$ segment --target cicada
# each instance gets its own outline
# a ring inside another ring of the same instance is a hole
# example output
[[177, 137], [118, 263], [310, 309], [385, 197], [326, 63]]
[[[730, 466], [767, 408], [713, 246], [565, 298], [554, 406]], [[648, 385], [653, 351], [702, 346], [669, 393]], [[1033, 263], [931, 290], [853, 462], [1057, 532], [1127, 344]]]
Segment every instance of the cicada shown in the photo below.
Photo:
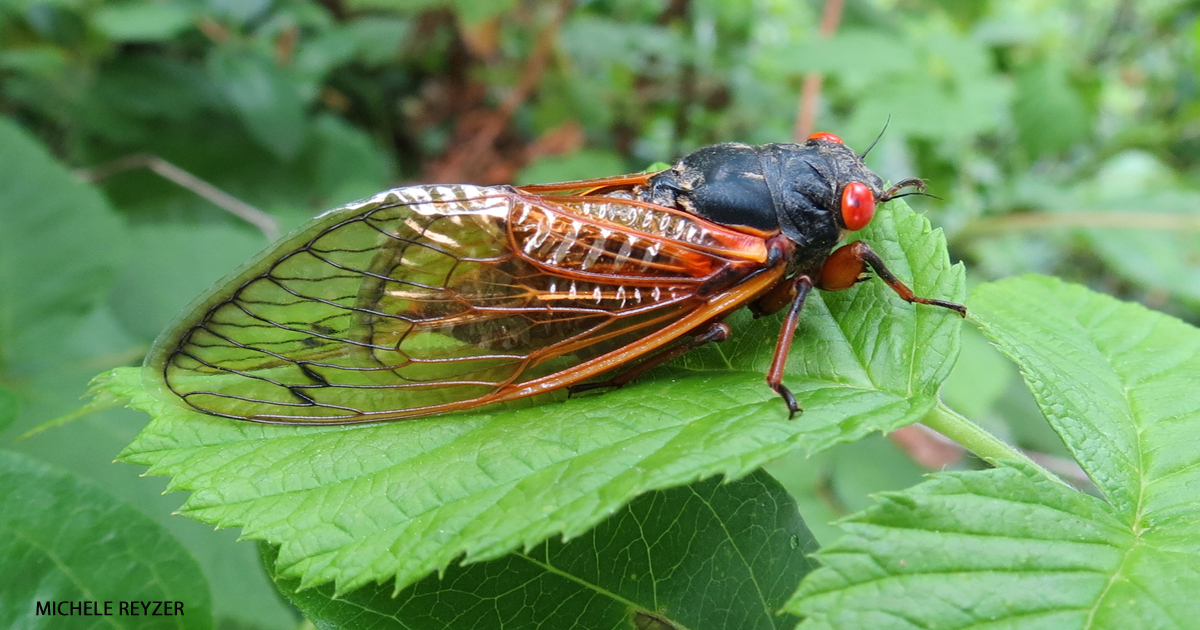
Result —
[[835, 248], [845, 232], [866, 227], [878, 203], [923, 189], [923, 181], [911, 178], [889, 188], [836, 136], [822, 132], [801, 143], [751, 145], [728, 143], [702, 147], [661, 172], [534, 186], [425, 185], [396, 188], [324, 213], [217, 284], [157, 340], [146, 361], [147, 380], [167, 396], [207, 414], [270, 424], [342, 424], [405, 419], [479, 407], [568, 387], [574, 390], [623, 385], [644, 371], [700, 345], [727, 339], [732, 332], [723, 319], [744, 306], [761, 316], [788, 309], [766, 380], [793, 415], [801, 409], [782, 381], [784, 366], [805, 298], [813, 287], [839, 291], [863, 279], [868, 267], [905, 300], [966, 312], [960, 304], [915, 296], [863, 241]]

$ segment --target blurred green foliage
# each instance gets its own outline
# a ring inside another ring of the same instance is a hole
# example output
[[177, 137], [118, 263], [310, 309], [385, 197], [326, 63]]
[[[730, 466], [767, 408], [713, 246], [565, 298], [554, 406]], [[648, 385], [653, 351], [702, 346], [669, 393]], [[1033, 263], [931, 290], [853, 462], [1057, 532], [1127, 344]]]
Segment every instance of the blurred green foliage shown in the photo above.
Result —
[[[71, 173], [133, 154], [155, 154], [293, 227], [323, 209], [402, 183], [438, 181], [528, 182], [603, 176], [636, 170], [718, 141], [775, 142], [791, 140], [804, 74], [825, 74], [816, 125], [863, 149], [891, 122], [867, 162], [888, 180], [920, 175], [939, 198], [913, 202], [947, 233], [953, 256], [966, 260], [973, 283], [1031, 271], [1054, 274], [1192, 321], [1200, 321], [1200, 6], [1195, 0], [849, 0], [835, 37], [818, 36], [822, 3], [809, 0], [597, 0], [566, 3], [470, 0], [7, 0], [0, 4], [0, 423], [5, 449], [22, 451], [101, 483], [166, 526], [194, 554], [211, 586], [214, 618], [227, 627], [286, 628], [295, 614], [276, 599], [252, 549], [185, 519], [165, 517], [183, 498], [158, 496], [162, 483], [137, 479], [138, 469], [109, 463], [146, 420], [136, 413], [113, 409], [19, 442], [16, 435], [75, 408], [90, 376], [105, 368], [136, 363], [153, 338], [192, 297], [267, 243], [259, 232], [195, 194], [142, 169], [115, 173], [87, 186]], [[1038, 452], [1066, 454], [1011, 366], [980, 338], [967, 335], [958, 368], [942, 390], [945, 400], [1001, 436]], [[808, 514], [839, 516], [864, 505], [865, 493], [911, 485], [917, 470], [892, 442], [880, 440], [839, 448], [810, 461], [782, 461], [775, 470]], [[818, 516], [812, 530], [820, 539], [831, 531]]]

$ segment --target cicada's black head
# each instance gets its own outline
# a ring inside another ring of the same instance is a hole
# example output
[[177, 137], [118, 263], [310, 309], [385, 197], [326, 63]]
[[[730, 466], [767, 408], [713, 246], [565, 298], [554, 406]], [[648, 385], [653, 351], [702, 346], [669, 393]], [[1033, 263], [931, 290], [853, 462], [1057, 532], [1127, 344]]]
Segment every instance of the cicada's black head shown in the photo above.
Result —
[[646, 199], [657, 204], [678, 207], [719, 224], [768, 232], [779, 230], [797, 245], [797, 253], [822, 258], [837, 242], [842, 229], [859, 230], [866, 226], [873, 216], [876, 203], [890, 199], [901, 187], [921, 185], [920, 180], [907, 180], [885, 192], [882, 179], [866, 167], [862, 159], [832, 134], [817, 133], [801, 144], [783, 143], [754, 146], [734, 143], [725, 143], [703, 147], [684, 157], [670, 169], [652, 176], [647, 182]]

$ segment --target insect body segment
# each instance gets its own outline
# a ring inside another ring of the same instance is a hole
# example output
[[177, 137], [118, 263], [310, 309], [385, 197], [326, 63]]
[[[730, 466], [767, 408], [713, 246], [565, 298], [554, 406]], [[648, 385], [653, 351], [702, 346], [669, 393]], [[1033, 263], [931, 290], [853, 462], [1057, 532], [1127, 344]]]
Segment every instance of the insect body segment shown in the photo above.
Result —
[[[790, 307], [768, 381], [795, 413], [799, 407], [782, 382], [782, 368], [805, 295], [813, 287], [839, 289], [852, 286], [868, 265], [906, 300], [960, 309], [958, 305], [915, 297], [862, 242], [831, 252], [843, 229], [859, 229], [869, 221], [876, 202], [895, 195], [840, 142], [821, 136], [799, 145], [718, 145], [702, 148], [662, 173], [522, 188], [449, 185], [398, 188], [324, 214], [215, 286], [157, 341], [146, 363], [147, 380], [168, 398], [209, 414], [270, 423], [349, 423], [400, 419], [471, 408], [566, 387], [619, 386], [649, 368], [696, 346], [728, 338], [731, 330], [720, 320], [744, 305], [764, 315]], [[605, 382], [581, 385], [586, 380], [636, 362], [637, 366]]]

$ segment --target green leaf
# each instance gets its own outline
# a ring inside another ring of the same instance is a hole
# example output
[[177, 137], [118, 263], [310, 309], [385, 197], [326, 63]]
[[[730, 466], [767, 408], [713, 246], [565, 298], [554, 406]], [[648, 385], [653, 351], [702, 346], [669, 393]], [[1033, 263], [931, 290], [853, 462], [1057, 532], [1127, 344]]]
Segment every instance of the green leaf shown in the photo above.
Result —
[[208, 9], [216, 15], [242, 24], [246, 24], [253, 20], [262, 16], [270, 9], [273, 0], [207, 0]]
[[[716, 479], [643, 495], [587, 533], [567, 542], [551, 540], [491, 561], [448, 569], [443, 576], [432, 575], [394, 594], [392, 584], [368, 586], [337, 599], [331, 585], [299, 591], [299, 580], [276, 577], [277, 585], [309, 619], [322, 628], [381, 628], [578, 627], [584, 618], [588, 628], [666, 627], [791, 628], [796, 619], [775, 613], [802, 576], [814, 566], [806, 556], [816, 545], [787, 493], [769, 476], [761, 471], [726, 485]], [[278, 550], [264, 545], [264, 562], [273, 568]]]
[[469, 24], [477, 23], [509, 10], [514, 5], [514, 0], [348, 0], [346, 4], [348, 8], [355, 11], [378, 10], [398, 11], [408, 13], [418, 13], [442, 7], [453, 7], [456, 13]]
[[161, 138], [168, 126], [185, 125], [206, 117], [211, 120], [212, 110], [220, 106], [223, 98], [214, 92], [212, 84], [203, 69], [171, 57], [148, 55], [126, 56], [105, 65], [82, 98], [87, 102], [87, 109], [79, 114], [80, 122], [88, 124], [97, 131], [111, 135], [113, 129], [130, 128], [130, 143], [140, 146]]
[[347, 6], [355, 11], [370, 10], [405, 12], [415, 12], [452, 5], [455, 0], [347, 0]]
[[[1200, 243], [1196, 229], [1175, 230], [1087, 229], [1085, 234], [1096, 254], [1118, 274], [1139, 286], [1167, 292], [1195, 308], [1200, 306]], [[1178, 213], [1183, 221], [1195, 217], [1194, 204], [1185, 212]], [[1157, 205], [1145, 206], [1163, 214], [1173, 212]], [[1200, 200], [1194, 199], [1193, 204]]]
[[1094, 251], [1117, 274], [1141, 287], [1165, 291], [1194, 307], [1200, 305], [1200, 244], [1195, 223], [1200, 194], [1184, 188], [1168, 164], [1146, 151], [1128, 150], [1113, 156], [1100, 166], [1091, 181], [1080, 185], [1073, 195], [1055, 205], [1064, 211], [1087, 209], [1093, 211], [1121, 213], [1133, 220], [1140, 214], [1147, 214], [1156, 218], [1178, 214], [1179, 227], [1158, 229], [1088, 228], [1081, 231]]
[[415, 28], [412, 21], [395, 16], [366, 14], [345, 25], [345, 32], [352, 37], [355, 44], [354, 54], [357, 60], [370, 67], [386, 67], [390, 64], [394, 64], [400, 48], [412, 35]]
[[924, 472], [913, 459], [889, 440], [881, 436], [870, 436], [858, 442], [842, 445], [832, 451], [829, 488], [848, 512], [866, 508], [870, 503], [869, 497], [881, 492], [907, 488], [921, 481]]
[[[807, 409], [799, 421], [788, 420], [782, 401], [765, 386], [764, 374], [779, 331], [780, 317], [737, 323], [734, 339], [623, 390], [522, 408], [359, 426], [292, 427], [264, 425], [200, 415], [149, 395], [133, 370], [114, 371], [104, 387], [155, 417], [121, 458], [150, 466], [150, 473], [173, 476], [171, 488], [193, 491], [181, 512], [221, 527], [242, 527], [244, 537], [280, 545], [279, 575], [299, 579], [306, 588], [334, 581], [339, 594], [394, 577], [400, 589], [464, 556], [467, 562], [494, 559], [557, 534], [577, 537], [639, 494], [721, 474], [736, 479], [801, 444], [811, 451], [915, 421], [933, 406], [937, 389], [957, 354], [960, 317], [947, 310], [906, 304], [876, 281], [825, 298], [812, 296], [786, 377]], [[949, 266], [941, 235], [903, 205], [893, 205], [863, 234], [918, 292], [956, 300], [962, 293], [962, 268]]]
[[100, 31], [113, 40], [124, 42], [141, 42], [164, 41], [174, 37], [190, 26], [193, 18], [193, 9], [181, 2], [158, 2], [111, 4], [100, 7], [92, 16], [93, 23]]
[[1010, 383], [1016, 383], [1016, 370], [976, 329], [969, 328], [964, 331], [962, 339], [963, 349], [953, 371], [946, 380], [941, 391], [941, 396], [948, 406], [968, 417], [975, 418], [987, 412], [1002, 396]]
[[138, 259], [120, 269], [110, 301], [113, 311], [124, 328], [150, 341], [200, 292], [263, 247], [265, 240], [260, 233], [227, 224], [148, 223], [132, 226], [131, 239], [139, 254]]
[[[153, 398], [141, 388], [136, 370], [116, 371], [106, 389], [134, 397], [132, 405], [157, 417], [122, 456], [123, 460], [150, 465], [152, 474], [173, 475], [172, 488], [194, 491], [181, 510], [184, 514], [218, 525], [243, 527], [243, 537], [281, 544], [280, 573], [313, 586], [336, 580], [338, 593], [395, 577], [401, 588], [466, 553], [466, 561], [486, 560], [538, 543], [559, 532], [576, 537], [639, 494], [718, 474], [740, 477], [792, 448], [799, 430], [772, 398], [772, 414], [762, 414], [764, 385], [726, 374], [675, 382], [658, 380], [604, 396], [600, 407], [594, 396], [514, 411], [451, 416], [359, 427], [278, 427], [218, 419], [187, 412]], [[646, 400], [672, 401], [670, 410], [647, 404]], [[688, 404], [698, 390], [712, 392]]]
[[0, 432], [2, 432], [10, 426], [16, 419], [19, 409], [19, 402], [15, 394], [1, 386], [0, 387]]
[[794, 44], [783, 56], [783, 60], [789, 70], [796, 72], [818, 72], [835, 75], [844, 80], [862, 82], [909, 70], [918, 63], [917, 55], [910, 44], [890, 33], [878, 30], [865, 30], [843, 29], [830, 39], [815, 39]]
[[124, 245], [124, 225], [94, 188], [80, 182], [52, 158], [40, 144], [12, 122], [0, 118], [0, 367], [39, 361], [105, 295]]
[[[846, 535], [816, 554], [824, 567], [810, 574], [785, 610], [807, 616], [801, 630], [828, 628], [875, 629], [1020, 627], [1065, 629], [1085, 627], [1083, 623], [1135, 539], [1101, 500], [1072, 490], [1034, 472], [1005, 467], [983, 472], [943, 473], [907, 492], [880, 494], [878, 505], [841, 522]], [[1164, 627], [1151, 624], [1135, 624], [1123, 627]]]
[[979, 286], [969, 305], [985, 331], [1020, 367], [1043, 412], [1107, 500], [1081, 493], [1028, 469], [1004, 467], [989, 471], [942, 474], [909, 491], [883, 495], [879, 504], [844, 521], [846, 536], [817, 555], [826, 567], [810, 574], [786, 610], [809, 617], [800, 628], [1191, 628], [1200, 612], [1200, 563], [1200, 508], [1193, 489], [1200, 483], [1200, 453], [1193, 446], [1200, 437], [1200, 331], [1175, 319], [1050, 278], [1031, 276]]
[[1020, 138], [1027, 152], [1034, 157], [1065, 151], [1088, 136], [1091, 130], [1090, 113], [1072, 83], [1062, 60], [1055, 58], [1034, 60], [1019, 71], [1015, 80], [1016, 92], [1012, 107]]
[[564, 24], [562, 42], [565, 50], [586, 76], [602, 76], [607, 69], [615, 67], [625, 71], [644, 72], [663, 72], [661, 68], [651, 69], [657, 64], [667, 64], [669, 68], [677, 65], [681, 58], [690, 48], [679, 32], [660, 25], [646, 24], [624, 24], [581, 15]]
[[387, 159], [371, 137], [337, 117], [325, 115], [317, 118], [313, 129], [316, 148], [314, 188], [328, 201], [339, 204], [346, 203], [369, 196], [387, 185], [390, 178], [390, 166]]
[[[12, 384], [22, 403], [18, 422], [0, 440], [10, 441], [9, 447], [84, 479], [159, 523], [176, 538], [199, 564], [201, 578], [209, 584], [212, 614], [216, 626], [249, 630], [292, 630], [296, 624], [289, 607], [278, 598], [271, 583], [262, 572], [255, 550], [248, 545], [238, 543], [235, 530], [214, 531], [211, 526], [173, 515], [183, 498], [177, 494], [163, 496], [166, 480], [141, 478], [142, 467], [113, 464], [113, 459], [147, 423], [144, 414], [123, 408], [101, 411], [64, 426], [12, 443], [19, 433], [78, 408], [97, 364], [134, 361], [140, 355], [134, 341], [121, 328], [102, 305], [62, 341], [72, 354], [55, 354], [45, 369], [19, 376]], [[0, 560], [0, 574], [5, 574], [4, 565]]]
[[259, 144], [273, 153], [281, 160], [288, 161], [295, 157], [304, 143], [307, 131], [305, 107], [298, 85], [285, 69], [279, 67], [266, 55], [254, 50], [227, 48], [212, 48], [208, 61], [209, 73], [231, 104], [246, 128]]
[[798, 450], [768, 464], [763, 468], [785, 486], [797, 504], [816, 540], [823, 546], [836, 541], [843, 533], [836, 523], [849, 513], [872, 504], [869, 497], [881, 492], [906, 488], [920, 482], [924, 472], [899, 448], [884, 436], [870, 436], [860, 441], [842, 444], [811, 457]]
[[[912, 54], [902, 50], [890, 50], [895, 44], [869, 46], [877, 55], [893, 57], [877, 66], [839, 73], [853, 90], [854, 108], [843, 137], [873, 137], [885, 120], [891, 119], [890, 134], [915, 136], [942, 144], [947, 154], [959, 158], [963, 155], [961, 145], [980, 135], [995, 131], [1009, 122], [1010, 83], [994, 72], [992, 52], [985, 43], [967, 36], [944, 20], [932, 19], [913, 30], [912, 51], [916, 56], [916, 63], [907, 63], [901, 68], [894, 68], [895, 60], [911, 58]], [[890, 32], [882, 41], [890, 42], [897, 36]], [[848, 53], [852, 59], [857, 53]]]
[[595, 173], [620, 173], [628, 170], [626, 163], [618, 154], [607, 151], [584, 149], [568, 155], [556, 155], [539, 158], [527, 165], [520, 173], [517, 182], [519, 184], [532, 184], [587, 179], [595, 177]]
[[1200, 435], [1200, 330], [1173, 318], [1048, 277], [1030, 276], [979, 286], [970, 302], [986, 334], [1021, 367], [1026, 382], [1046, 417], [1092, 480], [1124, 520], [1149, 542], [1200, 552], [1200, 507], [1187, 485], [1200, 482], [1200, 450], [1189, 447]]
[[466, 23], [471, 24], [478, 23], [510, 10], [516, 4], [515, 0], [454, 0], [453, 4], [456, 12]]
[[48, 44], [41, 44], [6, 50], [0, 50], [0, 69], [46, 76], [53, 76], [62, 72], [68, 66], [68, 61], [62, 49]]
[[68, 47], [80, 46], [86, 36], [86, 25], [82, 16], [70, 2], [31, 2], [24, 10], [25, 23], [40, 37], [61, 46]]
[[[0, 591], [0, 627], [25, 627], [88, 628], [117, 623], [123, 628], [210, 628], [212, 623], [208, 590], [195, 561], [171, 534], [132, 507], [121, 502], [99, 488], [15, 453], [0, 452], [0, 566], [4, 567], [7, 584]], [[112, 617], [87, 617], [47, 618], [36, 614], [35, 602], [87, 601], [111, 604]], [[182, 616], [165, 617], [119, 615], [119, 602], [132, 600], [182, 602]]]

